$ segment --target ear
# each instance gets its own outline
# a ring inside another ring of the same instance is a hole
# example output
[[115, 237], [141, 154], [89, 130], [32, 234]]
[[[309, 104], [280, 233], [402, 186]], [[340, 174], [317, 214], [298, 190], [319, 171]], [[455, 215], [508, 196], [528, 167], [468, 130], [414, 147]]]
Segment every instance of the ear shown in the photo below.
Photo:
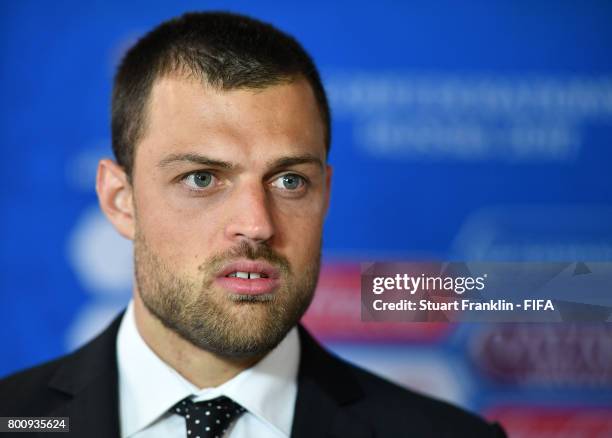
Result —
[[132, 187], [123, 168], [113, 161], [109, 159], [101, 159], [98, 165], [96, 183], [96, 191], [98, 196], [100, 207], [108, 219], [122, 236], [133, 241], [135, 226], [135, 220]]
[[326, 216], [329, 208], [331, 192], [331, 188], [333, 169], [330, 165], [326, 164], [326, 177], [325, 175], [326, 181], [325, 202], [325, 214]]

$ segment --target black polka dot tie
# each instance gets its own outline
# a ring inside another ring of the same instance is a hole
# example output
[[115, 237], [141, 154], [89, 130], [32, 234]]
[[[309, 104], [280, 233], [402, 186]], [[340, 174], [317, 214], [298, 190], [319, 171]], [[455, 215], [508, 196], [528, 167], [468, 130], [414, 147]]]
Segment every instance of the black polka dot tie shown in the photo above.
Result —
[[170, 409], [171, 412], [178, 414], [184, 417], [186, 421], [187, 434], [187, 438], [222, 438], [229, 427], [246, 409], [226, 396], [221, 396], [214, 399], [195, 403], [188, 398], [179, 402]]

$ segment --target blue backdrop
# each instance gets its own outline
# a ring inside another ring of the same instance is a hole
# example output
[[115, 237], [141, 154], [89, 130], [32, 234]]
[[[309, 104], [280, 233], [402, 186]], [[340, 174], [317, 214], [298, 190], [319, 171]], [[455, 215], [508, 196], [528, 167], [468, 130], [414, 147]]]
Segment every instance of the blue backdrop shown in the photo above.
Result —
[[[246, 13], [271, 22], [297, 37], [316, 59], [329, 93], [334, 117], [331, 163], [335, 166], [332, 201], [324, 238], [325, 279], [319, 292], [324, 298], [340, 283], [345, 290], [357, 289], [359, 261], [402, 259], [511, 260], [612, 260], [612, 7], [608, 1], [467, 2], [331, 2], [205, 1], [63, 2], [10, 1], [0, 3], [0, 108], [1, 242], [0, 322], [5, 337], [0, 359], [0, 375], [54, 357], [80, 344], [106, 323], [128, 301], [131, 282], [130, 244], [117, 236], [99, 213], [93, 187], [97, 159], [110, 155], [109, 106], [113, 71], [122, 54], [137, 37], [164, 19], [192, 9], [222, 9]], [[365, 328], [340, 333], [314, 316], [311, 328], [337, 352], [410, 386], [421, 382], [422, 389], [503, 420], [516, 436], [563, 436], [568, 433], [567, 417], [581, 418], [576, 437], [612, 432], [612, 333], [609, 326], [455, 326], [441, 330], [389, 329], [369, 337]], [[346, 328], [359, 326], [359, 313], [338, 316]]]

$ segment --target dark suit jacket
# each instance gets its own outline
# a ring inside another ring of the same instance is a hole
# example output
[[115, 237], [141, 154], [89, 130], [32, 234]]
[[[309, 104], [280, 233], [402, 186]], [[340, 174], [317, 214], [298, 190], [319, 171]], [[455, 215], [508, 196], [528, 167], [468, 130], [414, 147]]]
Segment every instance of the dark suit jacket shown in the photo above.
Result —
[[[298, 391], [292, 431], [292, 438], [334, 437], [338, 438], [409, 437], [454, 437], [481, 438], [505, 437], [502, 429], [496, 425], [489, 425], [477, 417], [450, 405], [401, 388], [337, 358], [326, 351], [300, 326], [301, 354], [298, 376]], [[104, 332], [87, 344], [71, 354], [0, 380], [0, 416], [48, 416], [69, 417], [70, 429], [68, 436], [90, 438], [113, 438], [119, 436], [118, 375], [116, 360], [116, 337], [121, 318], [120, 314]], [[17, 437], [28, 436], [20, 432]]]

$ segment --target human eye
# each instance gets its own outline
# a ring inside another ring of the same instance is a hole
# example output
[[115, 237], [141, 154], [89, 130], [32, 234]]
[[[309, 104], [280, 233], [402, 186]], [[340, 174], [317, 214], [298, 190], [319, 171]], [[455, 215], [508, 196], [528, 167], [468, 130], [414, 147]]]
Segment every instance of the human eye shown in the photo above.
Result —
[[288, 173], [279, 176], [274, 179], [271, 184], [275, 188], [287, 191], [294, 192], [299, 192], [305, 189], [305, 187], [307, 184], [307, 180], [303, 176], [293, 173]]
[[200, 190], [212, 187], [216, 184], [216, 178], [211, 172], [205, 171], [198, 171], [196, 172], [192, 172], [186, 175], [182, 178], [182, 182], [191, 190]]

